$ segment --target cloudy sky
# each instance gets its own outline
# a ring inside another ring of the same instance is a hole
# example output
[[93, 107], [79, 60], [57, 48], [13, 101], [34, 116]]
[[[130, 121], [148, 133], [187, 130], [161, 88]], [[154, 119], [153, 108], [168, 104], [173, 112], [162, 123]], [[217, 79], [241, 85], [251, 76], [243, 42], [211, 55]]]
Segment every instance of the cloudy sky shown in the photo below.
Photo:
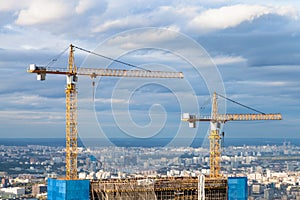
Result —
[[[71, 44], [151, 70], [172, 71], [183, 71], [185, 80], [163, 80], [103, 78], [96, 80], [95, 100], [92, 96], [91, 80], [87, 77], [79, 77], [78, 89], [79, 107], [79, 136], [96, 137], [104, 135], [111, 137], [124, 137], [128, 136], [141, 138], [154, 137], [204, 137], [209, 124], [198, 124], [198, 129], [191, 131], [180, 119], [181, 113], [186, 112], [197, 114], [210, 114], [210, 95], [215, 90], [241, 103], [266, 113], [282, 113], [284, 121], [250, 122], [228, 122], [225, 127], [227, 137], [259, 137], [300, 138], [300, 126], [300, 2], [283, 0], [273, 1], [234, 1], [216, 0], [190, 1], [186, 0], [170, 1], [147, 1], [131, 0], [127, 1], [83, 0], [68, 1], [64, 0], [12, 0], [8, 1], [0, 0], [0, 133], [0, 137], [64, 137], [65, 115], [65, 77], [61, 76], [48, 75], [45, 82], [36, 81], [35, 75], [25, 72], [30, 62], [45, 66]], [[82, 67], [94, 67], [130, 69], [130, 67], [92, 56], [76, 49], [75, 54], [76, 65]], [[226, 107], [221, 102], [220, 110], [229, 113], [252, 113], [252, 111], [227, 102]], [[67, 54], [63, 54], [57, 62], [53, 62], [51, 67], [63, 68], [67, 66]]]

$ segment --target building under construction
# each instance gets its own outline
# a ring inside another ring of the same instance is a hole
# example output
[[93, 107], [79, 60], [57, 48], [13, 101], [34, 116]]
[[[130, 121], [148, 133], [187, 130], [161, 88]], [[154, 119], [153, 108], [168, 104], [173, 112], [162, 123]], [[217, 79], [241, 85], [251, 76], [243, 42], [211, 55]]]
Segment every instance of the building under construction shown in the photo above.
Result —
[[[37, 73], [37, 79], [42, 81], [46, 79], [46, 74], [65, 75], [67, 80], [66, 92], [66, 176], [64, 180], [48, 179], [48, 199], [58, 200], [59, 199], [71, 200], [78, 199], [82, 200], [90, 198], [94, 200], [104, 200], [108, 199], [125, 200], [145, 199], [149, 200], [154, 199], [193, 199], [201, 200], [206, 199], [222, 200], [227, 198], [228, 180], [221, 175], [221, 147], [220, 143], [223, 136], [220, 135], [221, 128], [224, 123], [228, 121], [278, 120], [282, 120], [281, 114], [277, 113], [273, 113], [268, 114], [249, 107], [214, 92], [212, 99], [212, 112], [210, 116], [202, 116], [197, 118], [196, 115], [191, 115], [185, 112], [182, 117], [182, 121], [188, 122], [190, 127], [195, 128], [197, 121], [201, 121], [210, 122], [210, 133], [209, 137], [210, 143], [210, 173], [208, 179], [203, 176], [195, 177], [146, 178], [140, 179], [118, 179], [93, 181], [88, 184], [88, 180], [78, 180], [77, 167], [77, 158], [78, 154], [77, 141], [78, 134], [77, 131], [77, 80], [79, 75], [90, 76], [93, 80], [94, 87], [94, 79], [99, 76], [142, 78], [183, 78], [182, 72], [174, 72], [152, 71], [101, 55], [79, 47], [73, 46], [71, 43], [69, 54], [68, 65], [67, 69], [62, 70], [52, 69], [47, 66], [41, 67], [34, 64], [29, 65], [28, 73]], [[139, 68], [140, 70], [85, 68], [78, 70], [74, 62], [74, 48], [132, 67]], [[220, 97], [256, 112], [259, 114], [222, 114], [218, 112], [217, 97]], [[234, 193], [237, 187], [232, 187], [232, 193]]]
[[110, 199], [119, 200], [164, 200], [181, 199], [200, 200], [204, 199], [209, 200], [227, 200], [227, 179], [223, 178], [214, 179], [212, 178], [206, 178], [204, 182], [204, 178], [200, 176], [198, 177], [179, 177], [157, 178], [149, 178], [127, 179], [113, 179], [107, 180], [91, 181], [90, 186], [90, 199], [95, 200], [112, 200]]

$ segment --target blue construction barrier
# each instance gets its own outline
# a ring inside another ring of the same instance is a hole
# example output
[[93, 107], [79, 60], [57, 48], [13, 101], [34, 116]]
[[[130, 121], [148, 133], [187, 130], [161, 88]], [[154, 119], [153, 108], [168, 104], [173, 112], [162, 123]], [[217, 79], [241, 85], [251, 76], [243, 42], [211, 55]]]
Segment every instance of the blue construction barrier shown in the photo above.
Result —
[[248, 190], [247, 181], [247, 177], [228, 177], [228, 200], [247, 200], [248, 198]]
[[49, 178], [48, 180], [47, 193], [48, 200], [89, 200], [90, 187], [90, 183], [89, 180], [65, 180], [53, 179]]

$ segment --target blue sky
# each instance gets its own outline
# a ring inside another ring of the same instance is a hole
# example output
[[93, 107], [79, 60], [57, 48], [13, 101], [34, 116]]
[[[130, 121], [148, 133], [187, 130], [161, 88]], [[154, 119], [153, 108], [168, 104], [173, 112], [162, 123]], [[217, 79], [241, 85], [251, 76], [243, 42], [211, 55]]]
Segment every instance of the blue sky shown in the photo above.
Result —
[[[35, 75], [26, 73], [26, 69], [31, 62], [42, 65], [48, 62], [72, 43], [78, 46], [149, 69], [167, 71], [184, 71], [185, 80], [153, 80], [101, 78], [97, 83], [95, 105], [92, 101], [91, 90], [91, 80], [86, 77], [79, 77], [79, 136], [94, 137], [93, 132], [102, 132], [96, 137], [121, 137], [128, 136], [145, 138], [150, 137], [203, 137], [207, 132], [208, 124], [198, 124], [199, 129], [189, 130], [186, 124], [180, 122], [180, 113], [185, 112], [210, 114], [209, 94], [215, 88], [223, 92], [230, 98], [267, 113], [282, 113], [284, 120], [273, 122], [230, 122], [225, 125], [226, 137], [263, 137], [300, 138], [300, 80], [300, 3], [293, 1], [227, 1], [223, 0], [197, 1], [145, 1], [131, 0], [127, 1], [83, 0], [68, 1], [54, 0], [14, 0], [6, 1], [0, 0], [0, 7], [0, 137], [64, 137], [65, 111], [64, 77], [48, 75], [45, 82], [37, 82]], [[99, 66], [131, 69], [102, 59], [95, 58], [77, 50], [75, 56], [77, 65], [91, 67]], [[227, 113], [246, 113], [250, 111], [227, 102], [226, 107]], [[67, 67], [67, 57], [65, 53], [58, 62], [54, 63], [53, 67]], [[203, 61], [200, 66], [195, 66], [194, 59], [199, 59]], [[200, 67], [204, 74], [198, 74], [194, 71]], [[193, 41], [200, 45], [196, 51]]]

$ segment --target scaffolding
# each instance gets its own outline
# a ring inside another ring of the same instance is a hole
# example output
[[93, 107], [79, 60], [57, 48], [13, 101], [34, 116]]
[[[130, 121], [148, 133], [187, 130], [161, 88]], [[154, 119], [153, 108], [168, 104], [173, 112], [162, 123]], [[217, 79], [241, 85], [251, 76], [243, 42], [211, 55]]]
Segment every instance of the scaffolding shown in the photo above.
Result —
[[[194, 200], [203, 199], [203, 197], [198, 197], [198, 189], [199, 181], [198, 177], [169, 177], [165, 178], [142, 178], [120, 179], [101, 180], [95, 181], [91, 181], [91, 189], [90, 191], [92, 200], [181, 200], [185, 199]], [[227, 179], [220, 178], [214, 179], [207, 177], [205, 180], [205, 200], [227, 200]]]
[[111, 180], [92, 181], [91, 184], [91, 199], [94, 200], [112, 200], [110, 199], [117, 200], [154, 200], [156, 199], [154, 189], [154, 184], [153, 180], [149, 179], [109, 179]]
[[206, 178], [205, 181], [205, 200], [227, 200], [227, 189], [228, 183], [227, 179], [223, 177], [218, 177], [220, 178]]

